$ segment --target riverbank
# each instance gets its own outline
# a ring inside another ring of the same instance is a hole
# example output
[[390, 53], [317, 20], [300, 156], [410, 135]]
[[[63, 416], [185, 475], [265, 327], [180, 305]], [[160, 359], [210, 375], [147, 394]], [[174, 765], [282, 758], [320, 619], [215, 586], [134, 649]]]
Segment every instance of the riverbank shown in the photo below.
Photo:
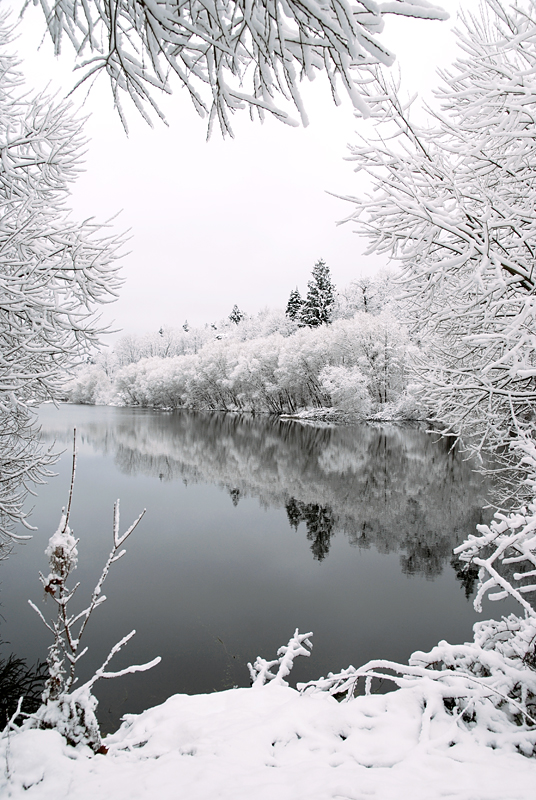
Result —
[[118, 732], [106, 738], [107, 755], [93, 755], [87, 747], [69, 748], [57, 732], [33, 730], [13, 734], [0, 740], [0, 757], [3, 767], [0, 779], [0, 796], [17, 800], [96, 800], [155, 800], [216, 800], [326, 800], [434, 800], [447, 797], [459, 800], [533, 800], [536, 762], [517, 753], [485, 746], [477, 735], [442, 709], [424, 716], [422, 687], [405, 688], [389, 694], [355, 698], [347, 703], [339, 703], [327, 694], [303, 695], [288, 687], [270, 684], [258, 688], [230, 690], [206, 695], [177, 695], [139, 715], [128, 715]]
[[364, 416], [357, 413], [330, 407], [306, 408], [291, 414], [278, 414], [279, 419], [286, 420], [293, 420], [310, 423], [323, 423], [347, 425], [349, 424], [376, 423], [409, 424], [418, 426], [427, 431], [432, 423], [414, 413], [405, 415], [390, 404], [386, 404], [386, 408], [370, 416]]

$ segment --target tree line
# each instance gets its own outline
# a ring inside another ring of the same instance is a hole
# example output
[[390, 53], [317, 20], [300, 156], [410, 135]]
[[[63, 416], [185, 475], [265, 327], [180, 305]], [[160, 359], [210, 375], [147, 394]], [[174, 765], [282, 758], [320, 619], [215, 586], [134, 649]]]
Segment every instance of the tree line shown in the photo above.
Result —
[[[308, 407], [332, 407], [364, 417], [377, 413], [415, 416], [422, 412], [416, 399], [407, 388], [410, 365], [419, 349], [411, 340], [397, 315], [396, 305], [389, 298], [391, 278], [388, 272], [373, 279], [362, 279], [337, 297], [332, 286], [327, 265], [322, 260], [315, 265], [304, 314], [297, 319], [281, 311], [264, 311], [252, 317], [243, 314], [240, 320], [229, 318], [201, 329], [161, 329], [157, 335], [121, 340], [114, 349], [80, 370], [65, 389], [71, 402], [129, 404], [155, 407], [292, 413]], [[372, 314], [372, 298], [368, 303], [368, 310], [363, 310], [363, 297], [378, 298]], [[304, 324], [305, 314], [310, 314], [311, 324]]]

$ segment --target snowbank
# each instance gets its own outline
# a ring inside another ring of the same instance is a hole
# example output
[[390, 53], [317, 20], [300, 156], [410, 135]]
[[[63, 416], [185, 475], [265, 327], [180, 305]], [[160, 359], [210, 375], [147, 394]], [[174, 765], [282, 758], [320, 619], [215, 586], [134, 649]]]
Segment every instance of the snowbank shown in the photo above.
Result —
[[6, 736], [0, 742], [0, 758], [4, 766], [0, 780], [0, 797], [30, 800], [62, 800], [125, 799], [243, 800], [363, 800], [375, 797], [382, 800], [433, 800], [447, 797], [468, 800], [534, 800], [536, 764], [519, 754], [481, 746], [446, 713], [437, 713], [427, 730], [422, 724], [422, 696], [418, 688], [401, 689], [390, 694], [365, 696], [341, 703], [326, 694], [303, 695], [291, 688], [271, 683], [259, 688], [230, 690], [208, 695], [174, 695], [163, 704], [138, 715], [128, 715], [118, 732], [106, 738], [107, 755], [93, 755], [88, 747], [70, 748], [56, 731], [28, 730]]

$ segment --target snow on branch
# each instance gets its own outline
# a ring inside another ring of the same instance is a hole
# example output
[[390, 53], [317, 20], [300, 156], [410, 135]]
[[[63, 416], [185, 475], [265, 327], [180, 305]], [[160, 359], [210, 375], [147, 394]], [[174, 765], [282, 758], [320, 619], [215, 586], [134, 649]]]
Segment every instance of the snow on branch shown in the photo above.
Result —
[[337, 83], [341, 84], [356, 108], [366, 116], [367, 110], [353, 76], [356, 68], [373, 63], [391, 64], [395, 58], [379, 39], [384, 16], [390, 14], [435, 20], [449, 18], [442, 9], [423, 0], [396, 0], [378, 4], [369, 0], [306, 0], [171, 0], [112, 0], [103, 4], [92, 0], [57, 0], [50, 5], [46, 0], [40, 0], [48, 31], [59, 54], [64, 35], [74, 48], [84, 73], [77, 86], [103, 69], [110, 79], [115, 103], [125, 125], [120, 95], [127, 95], [147, 121], [151, 109], [164, 118], [152, 94], [153, 89], [171, 94], [171, 74], [186, 89], [197, 112], [209, 120], [209, 133], [216, 119], [223, 133], [231, 133], [230, 115], [245, 107], [262, 119], [267, 112], [288, 124], [297, 124], [284, 107], [289, 105], [297, 110], [303, 124], [307, 124], [307, 117], [298, 89], [299, 82], [304, 78], [312, 80], [316, 71], [326, 71], [335, 103], [339, 103]]
[[338, 699], [351, 700], [357, 692], [360, 682], [364, 682], [364, 694], [371, 694], [374, 680], [379, 686], [387, 681], [395, 684], [396, 688], [413, 690], [419, 694], [423, 708], [421, 739], [427, 740], [431, 719], [450, 716], [453, 721], [449, 738], [455, 742], [457, 729], [471, 730], [475, 740], [494, 748], [498, 747], [513, 748], [527, 755], [536, 755], [536, 671], [520, 658], [506, 655], [496, 648], [496, 643], [519, 632], [519, 618], [512, 616], [499, 624], [488, 621], [475, 625], [475, 641], [457, 646], [442, 641], [428, 653], [415, 652], [406, 665], [386, 660], [373, 660], [357, 669], [351, 666], [337, 674], [331, 673], [325, 678], [297, 685], [302, 693], [326, 692]]
[[98, 305], [116, 300], [120, 282], [116, 260], [124, 242], [123, 237], [111, 234], [108, 223], [100, 225], [90, 219], [80, 222], [73, 220], [68, 208], [70, 189], [80, 172], [85, 140], [82, 132], [83, 120], [75, 118], [71, 104], [57, 101], [47, 95], [29, 92], [18, 69], [18, 61], [8, 52], [12, 39], [12, 34], [3, 16], [0, 20], [0, 216], [2, 223], [0, 242], [0, 428], [0, 538], [19, 538], [13, 531], [13, 523], [20, 523], [31, 530], [23, 504], [31, 486], [42, 484], [49, 474], [48, 467], [54, 460], [51, 453], [41, 450], [36, 421], [31, 409], [42, 402], [61, 398], [66, 375], [75, 366], [83, 362], [102, 332], [96, 313]]
[[[251, 678], [252, 686], [257, 688], [263, 686], [267, 681], [271, 681], [275, 684], [279, 685], [288, 686], [288, 684], [284, 679], [289, 674], [292, 669], [294, 660], [298, 655], [310, 656], [312, 632], [304, 634], [300, 634], [298, 628], [296, 628], [294, 635], [289, 641], [287, 645], [280, 647], [277, 652], [277, 658], [269, 662], [258, 656], [253, 665], [248, 662], [248, 667]], [[277, 667], [277, 672], [270, 671]]]
[[[71, 106], [67, 103], [55, 104], [45, 95], [31, 97], [15, 94], [9, 85], [19, 77], [9, 58], [0, 53], [3, 90], [0, 94], [0, 148], [2, 155], [2, 179], [0, 183], [0, 209], [3, 227], [1, 247], [0, 294], [2, 353], [0, 365], [0, 410], [9, 410], [59, 397], [66, 371], [80, 361], [101, 332], [95, 318], [96, 305], [115, 300], [121, 283], [115, 262], [124, 239], [102, 231], [109, 225], [99, 225], [92, 221], [74, 223], [65, 208], [71, 184], [79, 173], [83, 145], [82, 122], [74, 118]], [[6, 31], [0, 32], [0, 45], [5, 47]]]

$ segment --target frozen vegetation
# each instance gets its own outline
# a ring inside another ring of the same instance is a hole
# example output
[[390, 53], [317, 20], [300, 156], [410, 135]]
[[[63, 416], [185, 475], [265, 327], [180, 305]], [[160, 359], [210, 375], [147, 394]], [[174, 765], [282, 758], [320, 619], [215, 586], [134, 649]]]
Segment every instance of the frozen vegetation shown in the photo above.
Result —
[[168, 408], [183, 408], [307, 415], [314, 418], [326, 417], [325, 407], [350, 414], [353, 420], [372, 417], [413, 419], [426, 417], [426, 410], [417, 397], [417, 387], [409, 385], [412, 366], [422, 349], [409, 334], [401, 319], [401, 309], [391, 296], [394, 292], [394, 276], [387, 274], [373, 279], [356, 281], [333, 299], [333, 310], [324, 318], [315, 318], [304, 302], [306, 323], [281, 311], [264, 311], [254, 316], [243, 315], [238, 321], [225, 320], [195, 330], [185, 323], [182, 329], [164, 329], [153, 335], [122, 338], [110, 353], [101, 353], [90, 366], [83, 367], [66, 387], [66, 396], [73, 402]]
[[99, 305], [114, 300], [120, 284], [116, 260], [123, 240], [92, 220], [79, 222], [72, 218], [68, 206], [70, 188], [79, 173], [84, 138], [81, 124], [66, 101], [58, 102], [45, 95], [31, 95], [23, 85], [16, 59], [7, 53], [10, 36], [4, 20], [0, 18], [0, 148], [2, 152], [0, 203], [2, 255], [0, 271], [0, 426], [2, 433], [0, 448], [0, 539], [13, 537], [15, 521], [29, 527], [22, 505], [31, 485], [41, 483], [49, 474], [50, 458], [40, 450], [32, 407], [39, 403], [59, 396], [66, 371], [87, 356], [101, 333], [95, 313]]
[[[534, 794], [534, 762], [517, 753], [512, 745], [492, 749], [444, 709], [440, 686], [414, 681], [393, 694], [361, 696], [348, 703], [339, 703], [327, 693], [307, 695], [274, 681], [260, 688], [230, 690], [210, 695], [175, 695], [160, 706], [135, 717], [128, 717], [119, 731], [105, 740], [108, 754], [94, 756], [89, 748], [70, 748], [57, 731], [31, 730], [4, 738], [0, 744], [9, 777], [1, 776], [0, 783], [4, 796], [14, 798], [67, 798], [79, 800], [101, 797], [129, 800], [133, 797], [169, 800], [176, 797], [272, 800], [275, 795], [283, 800], [318, 800], [375, 797], [385, 800], [434, 800], [447, 797], [495, 800], [530, 800]], [[429, 716], [423, 719], [423, 703], [429, 702]]]
[[47, 4], [42, 5], [48, 31], [58, 54], [64, 42], [73, 47], [82, 73], [79, 83], [90, 82], [101, 70], [109, 77], [115, 105], [126, 128], [123, 100], [130, 100], [147, 121], [152, 113], [164, 118], [157, 104], [157, 94], [170, 94], [174, 86], [185, 89], [199, 115], [208, 120], [208, 134], [217, 122], [223, 134], [232, 134], [231, 116], [242, 109], [261, 120], [270, 115], [289, 125], [308, 124], [307, 112], [300, 94], [300, 83], [305, 79], [312, 81], [318, 73], [325, 72], [335, 104], [340, 104], [339, 93], [341, 89], [359, 113], [367, 117], [368, 109], [360, 91], [359, 78], [364, 66], [377, 63], [391, 65], [395, 57], [381, 39], [385, 16], [396, 15], [440, 21], [448, 17], [445, 11], [426, 0], [401, 0], [380, 4], [358, 0], [354, 4], [346, 1], [294, 3], [262, 0], [251, 6], [238, 2], [175, 0], [170, 4], [118, 2], [113, 7], [79, 0], [63, 0], [52, 15]]

